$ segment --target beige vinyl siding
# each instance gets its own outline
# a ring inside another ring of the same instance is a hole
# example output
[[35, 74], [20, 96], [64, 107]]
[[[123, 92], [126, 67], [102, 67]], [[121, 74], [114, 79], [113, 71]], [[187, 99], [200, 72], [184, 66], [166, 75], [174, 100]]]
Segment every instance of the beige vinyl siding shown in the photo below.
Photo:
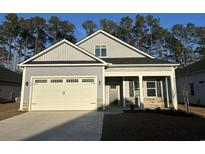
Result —
[[36, 61], [95, 61], [94, 59], [78, 50], [72, 47], [66, 43], [64, 43], [60, 45], [48, 52], [47, 52], [39, 57], [33, 60]]
[[141, 54], [135, 51], [116, 41], [101, 33], [98, 33], [98, 34], [84, 42], [79, 45], [79, 46], [83, 48], [89, 52], [92, 52], [90, 53], [95, 54], [94, 48], [95, 50], [95, 45], [104, 44], [108, 45], [107, 46], [107, 57], [110, 58], [128, 57], [146, 57]]

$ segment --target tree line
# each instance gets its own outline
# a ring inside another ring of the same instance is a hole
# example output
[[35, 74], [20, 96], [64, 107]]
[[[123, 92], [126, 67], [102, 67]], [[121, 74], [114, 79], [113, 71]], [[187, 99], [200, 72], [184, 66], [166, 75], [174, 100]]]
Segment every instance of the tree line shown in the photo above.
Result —
[[[107, 19], [101, 19], [99, 23], [89, 20], [82, 21], [82, 26], [88, 36], [99, 29], [101, 29], [111, 34], [145, 52], [157, 58], [174, 62], [180, 63], [182, 67], [190, 64], [205, 57], [205, 27], [199, 27], [192, 23], [187, 23], [186, 25], [178, 24], [174, 25], [169, 29], [164, 28], [160, 23], [160, 20], [151, 15], [144, 16], [138, 15], [133, 19], [127, 16], [121, 18], [119, 22], [117, 22]], [[50, 45], [54, 44], [62, 39], [66, 39], [74, 43], [77, 41], [75, 34], [75, 25], [67, 20], [61, 20], [58, 16], [53, 16], [46, 20], [42, 17], [36, 16], [26, 19], [15, 14], [7, 14], [4, 21], [0, 25], [0, 55], [2, 63], [9, 62], [9, 67], [14, 70], [17, 68], [16, 64], [38, 53]]]

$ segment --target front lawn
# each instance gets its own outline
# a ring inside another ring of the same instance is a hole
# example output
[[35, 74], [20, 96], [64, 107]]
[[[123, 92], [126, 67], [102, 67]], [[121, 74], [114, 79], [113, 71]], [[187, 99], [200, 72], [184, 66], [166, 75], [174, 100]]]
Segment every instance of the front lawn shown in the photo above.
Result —
[[104, 117], [102, 136], [101, 140], [108, 141], [129, 141], [133, 140], [140, 141], [150, 141], [154, 140], [161, 141], [165, 140], [169, 141], [176, 140], [205, 140], [205, 118], [200, 117], [192, 114], [188, 114], [181, 111], [165, 111], [150, 110], [146, 111], [132, 111], [134, 112], [129, 111], [119, 114], [105, 114]]
[[21, 111], [18, 111], [19, 107], [19, 103], [7, 103], [3, 104], [0, 104], [0, 120], [2, 120], [15, 116], [21, 114], [26, 112]]

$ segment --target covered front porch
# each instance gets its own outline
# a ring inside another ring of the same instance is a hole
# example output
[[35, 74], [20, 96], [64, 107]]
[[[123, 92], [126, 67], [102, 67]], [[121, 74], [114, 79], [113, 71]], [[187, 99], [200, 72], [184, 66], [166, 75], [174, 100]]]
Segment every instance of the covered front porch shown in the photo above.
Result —
[[145, 109], [149, 108], [150, 109], [161, 108], [165, 109], [166, 108], [172, 108], [177, 109], [176, 87], [175, 82], [175, 78], [174, 76], [146, 75], [140, 75], [136, 76], [127, 74], [128, 75], [120, 76], [115, 75], [117, 76], [110, 75], [105, 77], [105, 109], [109, 110], [110, 109], [120, 109], [119, 107], [126, 109], [129, 109], [130, 105], [134, 105], [136, 109]]

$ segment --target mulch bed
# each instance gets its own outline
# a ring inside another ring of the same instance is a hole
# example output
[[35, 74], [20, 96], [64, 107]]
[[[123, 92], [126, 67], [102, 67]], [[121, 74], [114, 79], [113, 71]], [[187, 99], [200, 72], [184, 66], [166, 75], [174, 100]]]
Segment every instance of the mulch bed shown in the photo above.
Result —
[[126, 111], [120, 114], [105, 114], [104, 117], [102, 136], [101, 140], [108, 141], [176, 141], [181, 140], [179, 141], [201, 140], [205, 140], [205, 118], [203, 118], [193, 114], [189, 114], [181, 111], [172, 111], [166, 110], [168, 111], [158, 110], [147, 110], [143, 111]]
[[19, 103], [4, 103], [0, 104], [0, 120], [3, 120], [14, 116], [19, 115], [23, 113], [25, 113], [25, 111], [18, 111], [19, 107]]

